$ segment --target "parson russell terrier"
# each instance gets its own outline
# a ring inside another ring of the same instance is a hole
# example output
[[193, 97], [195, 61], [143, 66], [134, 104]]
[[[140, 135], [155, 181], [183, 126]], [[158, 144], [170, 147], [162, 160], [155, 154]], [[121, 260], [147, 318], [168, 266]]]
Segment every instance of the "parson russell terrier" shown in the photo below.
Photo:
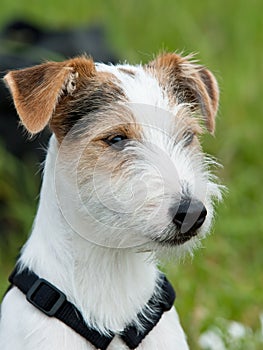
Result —
[[177, 257], [193, 251], [208, 232], [212, 223], [214, 201], [220, 199], [220, 188], [209, 168], [216, 163], [203, 153], [198, 138], [204, 130], [214, 132], [219, 93], [217, 83], [211, 72], [188, 57], [166, 52], [145, 65], [107, 65], [93, 62], [91, 58], [84, 56], [61, 62], [48, 62], [34, 67], [9, 72], [4, 79], [12, 94], [21, 122], [30, 134], [36, 134], [49, 125], [52, 132], [46, 159], [39, 206], [30, 237], [23, 248], [15, 269], [10, 278], [11, 286], [2, 303], [0, 329], [0, 350], [90, 350], [95, 349], [184, 350], [189, 348], [173, 304], [175, 296], [171, 285], [157, 267], [159, 257], [167, 253]]

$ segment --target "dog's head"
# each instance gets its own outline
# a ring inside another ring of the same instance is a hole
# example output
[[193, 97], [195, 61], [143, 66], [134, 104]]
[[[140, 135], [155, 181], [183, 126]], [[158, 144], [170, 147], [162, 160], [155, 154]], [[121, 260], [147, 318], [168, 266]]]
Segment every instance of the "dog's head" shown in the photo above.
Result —
[[71, 214], [65, 215], [80, 234], [99, 244], [125, 247], [135, 245], [146, 245], [151, 249], [159, 245], [166, 246], [179, 246], [187, 241], [196, 242], [198, 237], [203, 237], [210, 227], [213, 214], [213, 198], [220, 198], [219, 187], [214, 183], [209, 168], [211, 161], [202, 153], [198, 137], [206, 129], [213, 134], [219, 94], [216, 80], [210, 71], [189, 59], [173, 53], [161, 55], [146, 65], [131, 66], [126, 64], [114, 66], [94, 63], [92, 59], [87, 57], [80, 57], [62, 62], [48, 62], [38, 66], [10, 72], [4, 78], [12, 93], [17, 111], [25, 128], [32, 134], [39, 133], [48, 123], [55, 136], [56, 143], [59, 147], [56, 171], [56, 180], [59, 203], [63, 212], [69, 212], [68, 208], [72, 207]]

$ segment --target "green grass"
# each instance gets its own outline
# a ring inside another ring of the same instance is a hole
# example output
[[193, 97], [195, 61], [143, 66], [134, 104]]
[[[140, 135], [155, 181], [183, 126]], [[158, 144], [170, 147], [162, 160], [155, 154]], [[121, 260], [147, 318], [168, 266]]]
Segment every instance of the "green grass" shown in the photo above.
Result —
[[[263, 310], [263, 275], [262, 271], [263, 261], [262, 247], [263, 221], [262, 209], [263, 197], [262, 175], [263, 169], [262, 153], [263, 147], [262, 119], [263, 35], [263, 23], [262, 18], [263, 4], [260, 0], [196, 1], [152, 0], [138, 1], [82, 1], [66, 2], [61, 0], [51, 1], [20, 1], [14, 2], [1, 0], [0, 24], [15, 16], [24, 16], [44, 26], [60, 28], [76, 25], [80, 26], [98, 22], [105, 24], [109, 42], [122, 59], [126, 59], [131, 62], [146, 61], [152, 58], [153, 54], [164, 49], [198, 53], [199, 60], [215, 72], [221, 87], [221, 105], [217, 125], [216, 139], [206, 135], [203, 148], [217, 157], [224, 166], [218, 173], [221, 181], [229, 188], [224, 203], [219, 206], [217, 219], [213, 234], [204, 241], [204, 249], [197, 251], [192, 262], [189, 260], [177, 266], [170, 264], [166, 269], [176, 288], [178, 295], [176, 304], [181, 316], [182, 322], [189, 336], [191, 349], [198, 349], [197, 340], [201, 332], [221, 318], [239, 321], [256, 331], [259, 327], [259, 315]], [[5, 182], [0, 189], [0, 196], [8, 195], [8, 216], [15, 222], [20, 231], [15, 226], [6, 242], [1, 243], [1, 271], [0, 292], [7, 286], [5, 279], [12, 265], [16, 250], [22, 243], [30, 226], [36, 205], [37, 185], [33, 189], [20, 186], [22, 176], [16, 176], [17, 164], [9, 159], [0, 169], [1, 180]], [[5, 193], [9, 187], [19, 189], [18, 193]], [[33, 181], [29, 171], [24, 171], [23, 175]], [[261, 346], [255, 339], [255, 350]], [[247, 344], [239, 348], [248, 350]], [[10, 165], [10, 174], [5, 173]]]

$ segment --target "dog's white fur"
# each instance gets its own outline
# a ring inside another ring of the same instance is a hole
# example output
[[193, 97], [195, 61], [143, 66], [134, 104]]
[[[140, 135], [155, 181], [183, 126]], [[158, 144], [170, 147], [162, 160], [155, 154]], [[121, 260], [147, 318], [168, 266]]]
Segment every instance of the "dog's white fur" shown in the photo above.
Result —
[[[91, 211], [83, 221], [82, 212], [74, 198], [75, 183], [67, 175], [72, 166], [76, 174], [83, 151], [80, 146], [79, 156], [65, 157], [63, 147], [67, 150], [67, 142], [63, 141], [61, 146], [54, 135], [51, 139], [46, 159], [39, 206], [31, 235], [23, 249], [19, 260], [21, 267], [26, 266], [64, 292], [69, 300], [80, 310], [87, 323], [106, 334], [108, 330], [119, 332], [132, 321], [154, 293], [159, 274], [155, 252], [162, 251], [162, 245], [153, 241], [162, 235], [171, 236], [172, 232], [168, 211], [185, 188], [191, 195], [204, 203], [208, 211], [206, 220], [197, 236], [181, 246], [171, 248], [174, 253], [178, 255], [186, 251], [190, 251], [209, 230], [213, 216], [212, 197], [220, 197], [219, 188], [213, 181], [208, 168], [209, 160], [200, 153], [182, 146], [183, 139], [171, 143], [184, 127], [180, 120], [190, 112], [186, 104], [171, 106], [169, 99], [156, 79], [140, 66], [109, 66], [97, 64], [96, 71], [109, 72], [115, 76], [129, 101], [127, 108], [131, 111], [135, 120], [142, 127], [143, 144], [130, 144], [125, 151], [129, 160], [131, 154], [140, 155], [139, 160], [127, 166], [127, 174], [118, 182], [109, 182], [99, 168], [95, 171], [96, 192], [91, 190], [95, 183], [85, 183], [85, 172], [80, 172], [81, 184], [78, 189], [84, 203]], [[65, 349], [91, 350], [95, 348], [68, 327], [56, 319], [48, 318], [27, 302], [24, 295], [15, 287], [5, 297], [1, 307], [0, 350], [46, 350]], [[187, 350], [188, 346], [176, 312], [174, 308], [168, 312], [164, 313], [160, 321], [138, 347], [138, 350]], [[124, 210], [122, 225], [114, 228], [113, 210], [119, 202], [123, 200]], [[109, 346], [109, 350], [129, 349], [117, 335]], [[135, 197], [136, 216], [132, 216], [133, 206], [124, 207], [131, 188]], [[68, 205], [74, 215], [73, 223], [67, 219], [65, 211]], [[133, 70], [136, 74], [136, 78], [120, 71], [119, 67]], [[110, 184], [113, 192], [107, 197], [103, 190]], [[147, 195], [140, 196], [143, 185], [147, 186]], [[102, 161], [107, 158], [107, 152], [102, 156]], [[157, 210], [154, 217], [150, 208]], [[70, 91], [76, 89], [74, 84]], [[111, 194], [118, 194], [117, 198]], [[76, 227], [80, 234], [76, 234]]]

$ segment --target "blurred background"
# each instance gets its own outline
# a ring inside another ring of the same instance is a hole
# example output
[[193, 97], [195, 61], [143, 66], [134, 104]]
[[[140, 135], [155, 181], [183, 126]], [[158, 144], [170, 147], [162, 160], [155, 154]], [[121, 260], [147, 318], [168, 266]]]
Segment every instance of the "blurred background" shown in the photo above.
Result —
[[[92, 54], [97, 61], [114, 62], [126, 60], [132, 63], [147, 62], [158, 52], [164, 50], [188, 53], [196, 52], [199, 60], [216, 74], [221, 90], [221, 99], [215, 139], [207, 134], [203, 139], [203, 145], [206, 151], [214, 155], [224, 167], [217, 172], [222, 184], [229, 187], [224, 202], [218, 206], [217, 220], [212, 233], [203, 243], [204, 248], [197, 251], [193, 259], [187, 259], [179, 265], [169, 263], [163, 267], [174, 284], [177, 294], [176, 304], [192, 350], [205, 349], [258, 350], [263, 348], [263, 268], [262, 238], [263, 234], [263, 115], [262, 105], [263, 85], [263, 22], [262, 18], [263, 4], [262, 0], [223, 0], [219, 1], [169, 0], [115, 0], [101, 1], [23, 0], [17, 1], [1, 0], [0, 11], [0, 76], [9, 69], [33, 65], [47, 59], [60, 60], [85, 52]], [[40, 165], [45, 153], [43, 149], [49, 136], [48, 130], [29, 141], [19, 124], [8, 92], [1, 81], [0, 90], [0, 299], [8, 285], [7, 278], [13, 267], [15, 259], [29, 232], [36, 211], [41, 174]]]

